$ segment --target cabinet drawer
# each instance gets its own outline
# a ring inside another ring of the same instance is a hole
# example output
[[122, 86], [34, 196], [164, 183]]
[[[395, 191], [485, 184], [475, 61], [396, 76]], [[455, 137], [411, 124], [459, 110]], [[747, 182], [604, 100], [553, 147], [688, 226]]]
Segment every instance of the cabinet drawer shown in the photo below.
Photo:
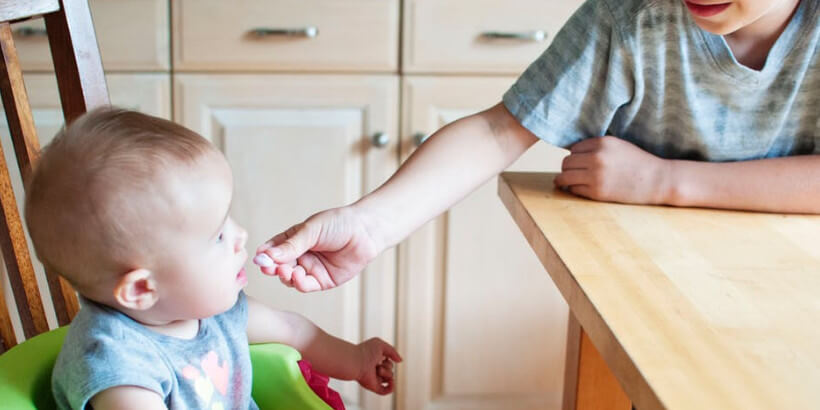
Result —
[[[403, 67], [406, 72], [417, 73], [497, 73], [518, 74], [545, 50], [554, 35], [583, 1], [579, 0], [508, 0], [501, 2], [497, 0], [405, 0], [404, 21], [405, 30], [403, 53]], [[520, 36], [524, 38], [497, 38], [493, 37]]]
[[227, 2], [220, 0], [175, 0], [172, 7], [175, 70], [229, 70], [384, 71], [396, 71], [398, 63], [399, 0], [245, 0], [237, 2]]
[[[90, 0], [89, 2], [103, 64], [106, 71], [116, 70], [131, 71], [161, 71], [169, 69], [170, 56], [169, 47], [169, 9], [167, 0]], [[53, 67], [43, 18], [14, 24], [15, 41], [21, 61], [22, 69], [30, 71], [52, 71]]]

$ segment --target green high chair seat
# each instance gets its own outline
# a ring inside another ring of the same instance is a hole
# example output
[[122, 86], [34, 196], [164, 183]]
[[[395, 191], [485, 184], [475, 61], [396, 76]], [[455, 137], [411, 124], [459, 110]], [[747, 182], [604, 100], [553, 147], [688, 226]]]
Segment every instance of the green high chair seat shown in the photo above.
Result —
[[[40, 409], [54, 409], [56, 405], [51, 390], [51, 373], [69, 326], [65, 326], [31, 338], [0, 355], [0, 407], [17, 410]], [[253, 372], [252, 396], [262, 410], [326, 410], [331, 408], [314, 393], [304, 379], [297, 363], [301, 356], [299, 352], [289, 346], [280, 344], [259, 344], [250, 346], [250, 350]]]

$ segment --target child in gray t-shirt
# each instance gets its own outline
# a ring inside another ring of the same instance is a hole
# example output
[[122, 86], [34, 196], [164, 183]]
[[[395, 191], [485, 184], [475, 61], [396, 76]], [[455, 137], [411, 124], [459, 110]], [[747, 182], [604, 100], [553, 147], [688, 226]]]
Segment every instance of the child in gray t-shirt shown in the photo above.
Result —
[[820, 0], [588, 0], [572, 17], [550, 45], [494, 107], [449, 124], [430, 136], [385, 184], [349, 206], [317, 213], [257, 248], [257, 253], [268, 258], [261, 269], [303, 292], [333, 288], [354, 277], [373, 258], [452, 205], [512, 163], [539, 139], [570, 149], [555, 184], [578, 195], [600, 201], [739, 209], [758, 211], [820, 213], [820, 28]]
[[83, 297], [83, 306], [71, 326], [53, 372], [53, 391], [60, 409], [84, 409], [90, 404], [95, 409], [240, 409], [257, 408], [251, 397], [251, 372], [248, 343], [277, 342], [293, 346], [320, 372], [339, 379], [356, 380], [364, 387], [382, 395], [393, 391], [393, 362], [402, 360], [392, 346], [376, 338], [354, 345], [331, 336], [300, 315], [274, 310], [244, 295], [247, 232], [229, 217], [232, 198], [232, 174], [224, 156], [200, 135], [172, 122], [125, 110], [104, 107], [86, 114], [59, 133], [43, 151], [27, 186], [26, 220], [37, 255], [46, 267], [67, 279]]

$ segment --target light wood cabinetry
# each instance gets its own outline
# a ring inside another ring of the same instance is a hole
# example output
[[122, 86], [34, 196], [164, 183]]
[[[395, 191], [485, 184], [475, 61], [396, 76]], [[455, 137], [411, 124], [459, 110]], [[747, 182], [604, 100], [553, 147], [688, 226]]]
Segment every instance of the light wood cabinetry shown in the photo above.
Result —
[[[496, 182], [494, 178], [450, 210], [418, 230], [399, 247], [399, 279], [398, 338], [406, 363], [400, 367], [398, 409], [552, 409], [560, 407], [563, 382], [564, 347], [566, 342], [567, 308], [561, 297], [503, 208], [495, 193]], [[406, 76], [403, 81], [403, 158], [411, 153], [417, 141], [413, 136], [429, 132], [459, 118], [493, 105], [514, 81], [514, 77], [466, 77]], [[538, 143], [510, 168], [521, 170], [557, 170], [565, 151]]]
[[543, 52], [559, 29], [579, 4], [581, 0], [512, 0], [501, 2], [497, 0], [405, 0], [403, 11], [403, 70], [407, 73], [446, 73], [517, 74]]
[[[347, 204], [380, 185], [415, 148], [417, 140], [449, 122], [495, 104], [515, 79], [544, 49], [581, 0], [243, 0], [235, 3], [215, 0], [90, 0], [113, 103], [172, 119], [202, 134], [222, 149], [233, 168], [235, 183], [233, 214], [249, 231], [249, 250], [273, 234], [321, 209]], [[331, 333], [356, 342], [376, 335], [397, 344], [406, 361], [400, 365], [396, 395], [383, 397], [364, 392], [354, 382], [334, 383], [350, 409], [558, 409], [561, 402], [568, 309], [498, 200], [492, 180], [449, 211], [424, 226], [396, 248], [383, 253], [361, 276], [336, 290], [305, 295], [282, 286], [277, 279], [261, 275], [250, 263], [248, 293], [277, 308], [301, 312]], [[43, 144], [62, 125], [55, 88], [37, 74], [28, 86]], [[18, 46], [25, 70], [44, 73], [52, 69], [46, 41], [38, 37], [36, 23], [21, 22]], [[540, 143], [512, 167], [519, 170], [558, 170], [563, 152]], [[525, 39], [498, 39], [512, 34]]]
[[[226, 75], [178, 74], [175, 78], [175, 96], [183, 103], [176, 106], [175, 117], [177, 121], [207, 137], [224, 152], [233, 169], [235, 186], [232, 214], [249, 232], [248, 246], [252, 249], [278, 232], [322, 209], [352, 202], [384, 181], [397, 168], [398, 96], [398, 80], [396, 76], [288, 75]], [[250, 274], [247, 293], [277, 308], [301, 313], [332, 334], [354, 341], [376, 336], [394, 342], [395, 300], [395, 249], [382, 254], [359, 276], [344, 286], [327, 292], [302, 294], [282, 285], [278, 279], [258, 274]], [[334, 381], [349, 408], [389, 408], [391, 398], [378, 396], [359, 388], [355, 382], [340, 383]], [[372, 138], [380, 132], [391, 138], [384, 146], [373, 145]], [[249, 272], [259, 272], [249, 261], [246, 267]]]
[[[170, 67], [169, 6], [168, 0], [89, 0], [90, 7], [105, 72], [124, 71], [168, 71]], [[14, 37], [23, 69], [27, 71], [53, 71], [53, 66], [43, 19], [35, 19], [14, 24]]]
[[244, 0], [238, 3], [219, 0], [179, 0], [173, 2], [174, 64], [176, 69], [215, 71], [235, 70], [367, 71], [389, 72], [397, 69], [398, 60], [399, 18], [399, 0]]

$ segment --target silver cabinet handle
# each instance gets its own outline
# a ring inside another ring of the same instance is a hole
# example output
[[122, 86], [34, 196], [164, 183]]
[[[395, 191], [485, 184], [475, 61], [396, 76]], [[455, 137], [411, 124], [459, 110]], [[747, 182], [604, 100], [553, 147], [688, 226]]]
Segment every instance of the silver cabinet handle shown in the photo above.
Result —
[[414, 145], [418, 147], [419, 146], [423, 144], [430, 136], [430, 135], [421, 132], [417, 132], [412, 137]]
[[547, 37], [547, 33], [543, 30], [537, 30], [533, 31], [514, 32], [496, 31], [488, 31], [482, 32], [479, 36], [483, 39], [491, 40], [500, 39], [507, 39], [527, 41], [538, 42], [544, 41]]
[[47, 37], [47, 31], [45, 28], [33, 27], [21, 27], [14, 30], [13, 33], [19, 36], [24, 38], [41, 37]]
[[318, 28], [314, 26], [308, 26], [301, 28], [276, 28], [260, 27], [254, 28], [248, 31], [248, 34], [257, 37], [281, 36], [288, 37], [297, 37], [314, 38], [318, 36], [319, 32]]
[[375, 147], [382, 148], [386, 146], [390, 143], [390, 138], [388, 134], [383, 132], [378, 132], [373, 135], [371, 139], [371, 144]]

